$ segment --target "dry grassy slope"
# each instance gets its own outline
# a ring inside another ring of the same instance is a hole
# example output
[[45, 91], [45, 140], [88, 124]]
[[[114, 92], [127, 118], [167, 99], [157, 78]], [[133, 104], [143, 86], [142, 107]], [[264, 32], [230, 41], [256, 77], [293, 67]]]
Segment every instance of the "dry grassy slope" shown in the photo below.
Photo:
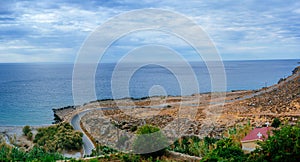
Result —
[[287, 120], [295, 122], [300, 115], [300, 66], [293, 71], [292, 79], [288, 79], [275, 86], [275, 88], [269, 92], [264, 93], [242, 101], [239, 101], [225, 105], [225, 109], [224, 113], [228, 116], [227, 117], [223, 116], [223, 120], [229, 117], [232, 119], [232, 123], [246, 122], [244, 121], [250, 120], [254, 125], [258, 126], [266, 122], [271, 122], [274, 117], [278, 117], [282, 120]]
[[[228, 102], [223, 106], [216, 104], [215, 108], [219, 110], [223, 110], [221, 116], [215, 115], [210, 107], [210, 102], [218, 103], [220, 98], [211, 100], [211, 94], [202, 94], [180, 97], [153, 97], [141, 100], [134, 100], [136, 106], [139, 106], [134, 109], [111, 110], [99, 111], [94, 111], [87, 114], [81, 120], [84, 126], [95, 139], [102, 139], [101, 131], [107, 130], [103, 128], [104, 124], [99, 121], [100, 114], [103, 113], [109, 120], [118, 125], [122, 130], [131, 132], [133, 127], [146, 123], [162, 127], [169, 123], [174, 119], [178, 119], [177, 115], [180, 109], [180, 117], [181, 117], [192, 108], [196, 108], [197, 110], [196, 118], [192, 119], [188, 118], [189, 122], [183, 121], [183, 128], [182, 133], [200, 135], [205, 136], [208, 132], [212, 135], [220, 136], [227, 128], [237, 124], [246, 124], [249, 120], [253, 126], [260, 126], [266, 122], [271, 122], [274, 117], [279, 117], [282, 121], [284, 120], [295, 121], [300, 115], [300, 66], [294, 70], [294, 74], [279, 84], [269, 87], [266, 93], [264, 89], [259, 91], [260, 95], [255, 96], [248, 99], [240, 100], [236, 100], [248, 95], [250, 95], [258, 91], [243, 91], [227, 93], [226, 100], [233, 102]], [[78, 112], [98, 107], [112, 107], [116, 106], [116, 101], [101, 101], [87, 104], [76, 109], [76, 112]], [[118, 100], [118, 106], [129, 106], [132, 101], [128, 99]], [[171, 105], [170, 107], [156, 108], [151, 108], [147, 106], [162, 105]], [[112, 141], [116, 140], [112, 133], [108, 133]], [[184, 102], [183, 106], [180, 107], [180, 101]], [[73, 114], [63, 117], [66, 119]], [[200, 98], [200, 105], [196, 104]]]

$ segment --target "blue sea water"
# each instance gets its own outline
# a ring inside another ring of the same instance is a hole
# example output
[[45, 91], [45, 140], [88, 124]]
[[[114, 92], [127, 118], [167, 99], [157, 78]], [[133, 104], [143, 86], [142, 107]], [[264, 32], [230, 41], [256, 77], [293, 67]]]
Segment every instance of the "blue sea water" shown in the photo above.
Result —
[[[58, 108], [74, 104], [72, 93], [72, 82], [73, 64], [51, 63], [4, 63], [0, 65], [0, 126], [9, 125], [36, 125], [51, 124], [53, 121], [53, 115], [52, 108]], [[268, 86], [276, 83], [281, 78], [289, 76], [300, 60], [266, 60], [262, 61], [225, 61], [224, 63], [227, 81], [227, 91], [233, 90], [250, 89], [259, 89], [267, 84]], [[173, 73], [166, 68], [156, 65], [148, 65], [136, 71], [129, 82], [129, 96], [118, 96], [119, 98], [126, 97], [132, 97], [136, 98], [148, 96], [150, 88], [156, 85], [161, 85], [164, 89], [166, 95], [181, 95], [179, 83]], [[111, 83], [112, 73], [115, 67], [115, 63], [101, 63], [95, 75], [96, 93], [98, 99], [107, 99], [112, 98], [111, 87]], [[211, 91], [211, 82], [209, 73], [204, 63], [200, 62], [192, 62], [191, 65], [195, 73], [200, 88], [200, 92], [207, 92]], [[185, 76], [186, 69], [176, 64], [172, 65], [180, 71], [179, 75]], [[183, 94], [188, 95], [195, 93], [199, 93], [199, 91], [193, 89]], [[121, 72], [128, 73], [128, 72], [125, 65]], [[122, 82], [122, 76], [117, 76], [118, 81]], [[88, 100], [83, 102], [89, 102]]]

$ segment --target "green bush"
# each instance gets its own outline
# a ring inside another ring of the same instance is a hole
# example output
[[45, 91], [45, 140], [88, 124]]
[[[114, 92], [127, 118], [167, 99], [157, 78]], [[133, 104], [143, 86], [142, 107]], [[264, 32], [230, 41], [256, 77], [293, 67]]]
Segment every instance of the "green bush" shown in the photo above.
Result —
[[27, 126], [24, 126], [22, 130], [24, 135], [27, 136], [28, 133], [32, 131], [31, 130], [30, 126], [26, 125]]
[[92, 154], [89, 156], [96, 156], [103, 155], [107, 155], [115, 153], [119, 152], [118, 151], [110, 147], [103, 145], [98, 145], [93, 151], [92, 149]]
[[168, 149], [172, 150], [173, 151], [182, 153], [194, 156], [199, 156], [201, 157], [207, 154], [213, 146], [213, 145], [217, 140], [218, 139], [207, 137], [206, 136], [203, 140], [196, 136], [183, 136], [174, 142]]
[[272, 123], [271, 126], [275, 128], [278, 128], [279, 127], [281, 123], [279, 119], [278, 118], [274, 118]]
[[53, 152], [59, 151], [60, 152], [64, 150], [80, 150], [82, 147], [83, 141], [82, 143], [82, 138], [83, 134], [81, 132], [75, 131], [71, 125], [67, 123], [59, 123], [61, 124], [54, 125], [44, 128], [39, 128], [33, 142], [42, 147], [48, 151]]
[[203, 157], [202, 162], [219, 161], [227, 161], [242, 162], [246, 160], [246, 157], [243, 152], [239, 145], [236, 143], [230, 138], [225, 138], [223, 139], [222, 139], [217, 142], [216, 143], [215, 149], [214, 149], [207, 154], [207, 155]]
[[33, 136], [33, 134], [34, 133], [31, 132], [27, 133], [27, 138], [28, 140], [32, 140]]
[[130, 126], [130, 131], [133, 132], [137, 130], [137, 126], [135, 125], [131, 127]]
[[295, 162], [299, 160], [300, 158], [300, 123], [299, 123], [295, 126], [286, 125], [282, 126], [280, 130], [273, 130], [273, 135], [269, 137], [266, 141], [258, 143], [260, 147], [250, 154], [248, 161], [272, 161], [279, 162], [283, 161], [290, 162]]
[[0, 147], [0, 161], [49, 161], [64, 160], [64, 158], [61, 154], [54, 152], [55, 153], [50, 153], [40, 147], [34, 147], [28, 152], [26, 152], [16, 147], [12, 147], [5, 144], [1, 144]]
[[141, 157], [139, 155], [129, 154], [121, 154], [120, 159], [125, 162], [140, 162], [141, 161]]
[[167, 139], [158, 127], [153, 126], [149, 125], [146, 125], [139, 127], [137, 131], [137, 136], [134, 141], [133, 144], [133, 148], [134, 152], [139, 154], [143, 154], [143, 156], [151, 156], [156, 157], [164, 154], [165, 152], [166, 147], [168, 146], [168, 142]]
[[92, 159], [90, 159], [89, 162], [98, 162], [98, 159], [96, 158]]

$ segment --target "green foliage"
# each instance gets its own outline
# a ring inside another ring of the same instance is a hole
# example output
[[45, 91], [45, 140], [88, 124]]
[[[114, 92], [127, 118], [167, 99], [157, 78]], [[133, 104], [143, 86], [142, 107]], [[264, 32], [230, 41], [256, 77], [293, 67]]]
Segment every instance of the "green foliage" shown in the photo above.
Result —
[[83, 141], [82, 143], [82, 138], [83, 134], [81, 132], [75, 131], [71, 125], [67, 123], [59, 123], [61, 124], [54, 125], [44, 128], [39, 128], [37, 133], [34, 139], [34, 143], [36, 143], [38, 147], [39, 146], [43, 147], [46, 150], [50, 152], [54, 152], [58, 151], [60, 152], [64, 150], [80, 150], [82, 147]]
[[105, 155], [109, 155], [115, 153], [119, 152], [118, 151], [114, 149], [107, 146], [102, 145], [98, 145], [93, 151], [92, 149], [92, 154], [89, 156], [94, 156]]
[[27, 126], [24, 126], [22, 130], [24, 135], [27, 136], [28, 133], [32, 131], [31, 130], [30, 126], [26, 125]]
[[94, 149], [93, 152], [91, 155], [92, 156], [99, 156], [96, 158], [91, 160], [94, 161], [114, 161], [131, 162], [140, 162], [142, 158], [140, 155], [131, 154], [119, 152], [116, 151], [118, 150], [115, 150], [106, 146], [98, 146], [95, 151]]
[[120, 159], [124, 162], [137, 162], [142, 161], [140, 159], [142, 158], [138, 155], [130, 154], [122, 154], [120, 157]]
[[18, 148], [9, 146], [5, 144], [1, 144], [0, 147], [0, 161], [43, 161], [49, 161], [64, 160], [64, 158], [61, 154], [57, 153], [52, 153], [46, 152], [43, 148], [39, 147], [34, 147], [28, 152], [26, 152]]
[[157, 127], [150, 125], [146, 124], [146, 125], [139, 127], [137, 131], [137, 134], [140, 135], [154, 133], [159, 131], [161, 130]]
[[230, 138], [236, 143], [240, 143], [240, 142], [252, 129], [250, 122], [248, 121], [249, 122], [245, 125], [236, 125], [233, 127], [229, 129], [228, 130], [224, 135], [225, 137]]
[[147, 157], [139, 155], [134, 154], [122, 153], [116, 153], [114, 154], [109, 155], [111, 156], [106, 156], [98, 157], [97, 159], [93, 159], [93, 160], [104, 161], [112, 161], [129, 162], [166, 162], [171, 161], [164, 158], [166, 157], [150, 157], [152, 156]]
[[236, 143], [230, 138], [226, 138], [222, 139], [217, 142], [216, 143], [215, 149], [211, 150], [206, 156], [205, 155], [201, 161], [205, 162], [212, 161], [236, 161], [240, 162], [245, 160], [246, 158], [246, 157], [243, 152], [238, 143]]
[[279, 162], [283, 161], [290, 162], [298, 161], [300, 158], [300, 123], [299, 123], [295, 126], [286, 125], [282, 126], [280, 130], [275, 130], [273, 131], [273, 135], [268, 138], [265, 142], [260, 142], [258, 143], [260, 147], [261, 148], [256, 149], [249, 157], [249, 161], [264, 161], [262, 160], [269, 161]]
[[165, 153], [165, 149], [168, 145], [168, 143], [167, 139], [158, 127], [153, 126], [149, 125], [145, 125], [140, 127], [139, 127], [137, 131], [137, 136], [133, 143], [133, 148], [134, 152], [141, 154], [143, 154], [143, 156], [151, 156], [156, 157], [164, 154]]
[[133, 132], [135, 132], [137, 130], [137, 126], [135, 125], [131, 127], [130, 126], [130, 131]]
[[281, 123], [279, 119], [278, 118], [274, 118], [272, 123], [271, 126], [275, 128], [278, 128], [279, 127]]
[[94, 158], [95, 159], [90, 159], [89, 162], [98, 162], [98, 159]]
[[27, 138], [28, 140], [32, 140], [33, 136], [33, 134], [34, 133], [31, 132], [27, 133]]
[[194, 156], [202, 156], [206, 154], [209, 150], [211, 146], [216, 140], [217, 139], [207, 137], [203, 140], [195, 136], [184, 136], [175, 141], [168, 149], [172, 150], [173, 151], [182, 153]]

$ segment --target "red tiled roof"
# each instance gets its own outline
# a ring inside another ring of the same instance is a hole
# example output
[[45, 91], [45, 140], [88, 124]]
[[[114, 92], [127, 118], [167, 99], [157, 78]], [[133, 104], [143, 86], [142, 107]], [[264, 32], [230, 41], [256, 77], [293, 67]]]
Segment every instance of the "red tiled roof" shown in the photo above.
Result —
[[256, 140], [266, 140], [268, 137], [268, 131], [271, 135], [271, 131], [273, 128], [271, 127], [264, 127], [260, 128], [256, 128], [254, 129], [240, 141], [243, 141], [241, 142]]

